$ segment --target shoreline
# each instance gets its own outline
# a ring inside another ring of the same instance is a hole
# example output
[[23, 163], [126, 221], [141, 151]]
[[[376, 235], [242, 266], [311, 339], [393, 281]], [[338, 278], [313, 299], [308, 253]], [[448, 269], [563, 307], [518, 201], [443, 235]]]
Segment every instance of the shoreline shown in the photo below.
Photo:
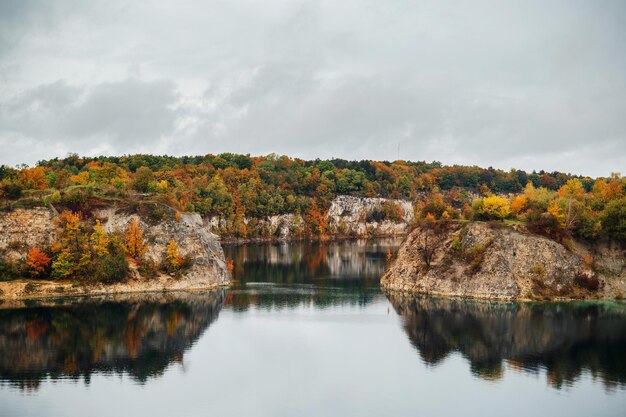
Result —
[[428, 297], [449, 299], [494, 302], [513, 303], [517, 302], [524, 303], [542, 303], [565, 302], [592, 302], [605, 301], [622, 302], [626, 303], [626, 299], [616, 297], [611, 294], [605, 294], [599, 297], [578, 298], [564, 297], [540, 298], [514, 297], [489, 296], [453, 293], [448, 293], [437, 291], [418, 291], [406, 289], [393, 288], [389, 286], [381, 286], [380, 287], [382, 293], [386, 296], [393, 294], [404, 297], [412, 298], [423, 297]]
[[144, 293], [166, 293], [180, 291], [190, 292], [195, 291], [211, 290], [219, 288], [229, 288], [231, 283], [225, 284], [211, 283], [201, 280], [181, 278], [177, 279], [169, 276], [162, 276], [153, 279], [144, 281], [132, 280], [123, 283], [109, 284], [76, 284], [69, 281], [30, 280], [24, 279], [9, 281], [0, 281], [0, 307], [8, 301], [20, 301], [72, 297], [94, 297]]

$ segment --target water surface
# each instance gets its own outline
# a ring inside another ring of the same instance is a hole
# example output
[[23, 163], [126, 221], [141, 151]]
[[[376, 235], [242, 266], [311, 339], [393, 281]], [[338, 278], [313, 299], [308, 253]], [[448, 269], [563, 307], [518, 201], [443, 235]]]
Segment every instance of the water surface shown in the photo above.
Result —
[[81, 416], [142, 415], [160, 416], [235, 415], [291, 416], [388, 415], [517, 415], [620, 416], [626, 414], [626, 306], [621, 303], [498, 303], [385, 294], [378, 288], [378, 280], [385, 267], [387, 255], [396, 251], [398, 240], [328, 242], [324, 243], [256, 244], [225, 248], [226, 255], [235, 260], [236, 284], [230, 289], [205, 292], [138, 295], [83, 300], [67, 299], [33, 303], [23, 309], [0, 305], [0, 416]]

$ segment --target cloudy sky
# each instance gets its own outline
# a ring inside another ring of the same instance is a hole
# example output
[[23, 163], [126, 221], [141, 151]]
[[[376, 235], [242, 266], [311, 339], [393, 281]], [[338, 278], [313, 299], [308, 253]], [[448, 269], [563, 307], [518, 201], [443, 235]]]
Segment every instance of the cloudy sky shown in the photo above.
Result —
[[14, 165], [77, 152], [84, 155], [137, 153], [198, 154], [228, 152], [259, 154], [276, 153], [307, 158], [438, 160], [444, 162], [508, 168], [559, 170], [594, 176], [626, 171], [626, 1], [463, 1], [455, 2], [404, 0], [280, 0], [166, 1], [0, 0], [0, 163]]

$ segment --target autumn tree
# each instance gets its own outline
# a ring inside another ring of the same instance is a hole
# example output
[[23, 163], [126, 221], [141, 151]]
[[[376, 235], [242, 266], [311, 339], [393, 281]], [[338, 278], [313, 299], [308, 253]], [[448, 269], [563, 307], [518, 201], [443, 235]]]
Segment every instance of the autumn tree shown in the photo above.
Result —
[[109, 247], [109, 236], [107, 232], [104, 227], [98, 219], [95, 226], [94, 225], [94, 230], [90, 237], [90, 241], [93, 253], [97, 256], [103, 256], [109, 253], [108, 245]]
[[504, 220], [510, 213], [510, 208], [507, 200], [501, 197], [495, 196], [491, 196], [475, 200], [473, 204], [473, 210], [478, 217], [487, 220]]
[[415, 235], [413, 243], [426, 267], [429, 268], [433, 260], [437, 250], [444, 241], [446, 236], [444, 232], [445, 224], [442, 224], [436, 220], [433, 214], [429, 213], [423, 218], [419, 219], [420, 232]]
[[524, 211], [525, 210], [527, 206], [528, 200], [527, 196], [525, 194], [521, 194], [513, 197], [510, 207], [513, 212], [517, 215]]
[[21, 185], [24, 189], [35, 189], [42, 190], [48, 188], [48, 182], [46, 176], [45, 169], [42, 167], [35, 167], [33, 168], [25, 169], [20, 172], [19, 180]]
[[47, 271], [51, 263], [51, 259], [38, 247], [32, 247], [29, 251], [27, 255], [26, 261], [26, 265], [31, 275], [36, 277], [44, 275]]
[[127, 255], [132, 258], [136, 260], [140, 260], [143, 256], [147, 249], [147, 247], [144, 241], [142, 231], [136, 218], [133, 218], [126, 231], [125, 236], [125, 246]]
[[316, 235], [321, 236], [326, 234], [328, 227], [328, 221], [327, 214], [321, 210], [315, 202], [313, 202], [307, 211], [305, 215], [304, 220], [308, 227], [311, 232]]
[[166, 250], [165, 265], [165, 269], [170, 273], [179, 273], [183, 264], [183, 257], [180, 253], [178, 245], [176, 241], [171, 240], [167, 243]]

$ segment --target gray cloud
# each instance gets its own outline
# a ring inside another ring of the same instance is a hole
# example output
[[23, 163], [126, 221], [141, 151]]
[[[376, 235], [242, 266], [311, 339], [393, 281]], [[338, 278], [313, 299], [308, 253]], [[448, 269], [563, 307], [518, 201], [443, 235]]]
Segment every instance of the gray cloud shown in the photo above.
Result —
[[626, 5], [622, 2], [559, 1], [489, 2], [460, 2], [453, 7], [434, 1], [250, 1], [130, 2], [115, 0], [107, 2], [4, 2], [1, 7], [0, 96], [0, 163], [32, 162], [72, 151], [94, 153], [163, 152], [185, 154], [229, 151], [255, 154], [275, 152], [310, 158], [331, 157], [382, 159], [421, 159], [507, 168], [562, 170], [591, 175], [607, 175], [612, 171], [626, 171], [626, 36]]

